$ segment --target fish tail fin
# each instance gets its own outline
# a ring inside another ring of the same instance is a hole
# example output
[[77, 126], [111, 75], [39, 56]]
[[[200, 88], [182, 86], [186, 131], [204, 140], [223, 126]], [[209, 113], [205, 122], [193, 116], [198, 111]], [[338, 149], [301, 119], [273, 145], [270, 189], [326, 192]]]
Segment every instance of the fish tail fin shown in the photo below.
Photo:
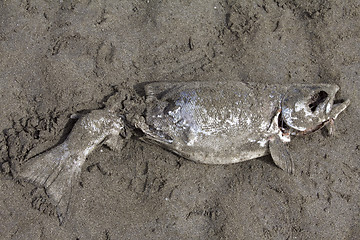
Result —
[[38, 186], [44, 187], [46, 193], [49, 197], [51, 201], [56, 207], [57, 216], [61, 224], [64, 220], [67, 214], [74, 184], [76, 183], [81, 171], [81, 166], [85, 160], [86, 156], [82, 156], [78, 154], [74, 154], [69, 148], [67, 142], [65, 142], [55, 147], [28, 160], [22, 167], [22, 169], [18, 176], [19, 177]]

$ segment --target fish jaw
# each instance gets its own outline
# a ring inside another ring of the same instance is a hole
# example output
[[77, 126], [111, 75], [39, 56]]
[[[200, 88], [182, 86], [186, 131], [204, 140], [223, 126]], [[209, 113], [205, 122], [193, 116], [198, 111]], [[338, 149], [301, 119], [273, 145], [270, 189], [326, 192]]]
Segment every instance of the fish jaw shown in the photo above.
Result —
[[341, 103], [337, 103], [332, 105], [332, 108], [330, 112], [330, 119], [331, 119], [335, 120], [341, 112], [342, 112], [350, 105], [351, 101], [349, 99], [345, 100], [345, 101]]

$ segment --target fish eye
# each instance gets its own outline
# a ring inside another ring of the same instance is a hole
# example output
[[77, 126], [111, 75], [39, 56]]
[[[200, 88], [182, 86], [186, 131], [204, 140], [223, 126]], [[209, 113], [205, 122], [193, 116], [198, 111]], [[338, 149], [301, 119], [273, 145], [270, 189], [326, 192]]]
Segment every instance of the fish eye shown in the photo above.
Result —
[[309, 105], [308, 105], [311, 111], [314, 112], [319, 104], [323, 103], [326, 99], [327, 99], [328, 95], [325, 91], [320, 91], [318, 92], [314, 95], [311, 97]]

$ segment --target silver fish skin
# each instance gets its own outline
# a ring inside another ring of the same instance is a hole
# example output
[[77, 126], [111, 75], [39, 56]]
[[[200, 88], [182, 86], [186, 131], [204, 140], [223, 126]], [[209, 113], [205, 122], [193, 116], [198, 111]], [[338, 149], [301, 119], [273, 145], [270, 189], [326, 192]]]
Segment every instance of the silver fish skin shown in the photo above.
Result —
[[332, 124], [337, 117], [349, 104], [349, 100], [334, 103], [335, 95], [339, 87], [333, 84], [311, 84], [277, 85], [231, 81], [207, 81], [203, 82], [155, 82], [144, 85], [145, 98], [138, 96], [131, 90], [120, 90], [118, 94], [109, 99], [105, 109], [95, 110], [80, 117], [64, 142], [29, 159], [22, 165], [17, 177], [45, 188], [47, 194], [56, 207], [59, 220], [61, 224], [67, 215], [74, 186], [78, 181], [82, 167], [87, 157], [98, 145], [105, 144], [114, 149], [120, 149], [123, 142], [127, 140], [130, 131], [135, 136], [142, 133], [139, 139], [155, 143], [190, 160], [208, 164], [229, 164], [253, 159], [270, 153], [275, 164], [282, 169], [290, 173], [294, 172], [294, 165], [289, 152], [284, 144], [294, 135], [301, 135], [313, 132], [328, 124]]
[[140, 127], [145, 133], [145, 139], [150, 139], [188, 159], [208, 164], [229, 164], [256, 158], [268, 154], [268, 139], [278, 131], [270, 126], [280, 106], [281, 100], [287, 88], [280, 85], [270, 85], [235, 82], [188, 82], [186, 83], [155, 83], [147, 85], [145, 89], [147, 99], [146, 124]]

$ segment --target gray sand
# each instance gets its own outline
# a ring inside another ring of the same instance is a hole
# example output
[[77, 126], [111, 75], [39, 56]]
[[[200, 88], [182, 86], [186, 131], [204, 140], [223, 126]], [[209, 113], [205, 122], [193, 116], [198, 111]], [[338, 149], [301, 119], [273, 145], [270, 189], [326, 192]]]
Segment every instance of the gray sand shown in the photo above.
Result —
[[[359, 137], [360, 105], [360, 2], [356, 0], [304, 1], [300, 0], [228, 1], [139, 1], [55, 1], [29, 0], [25, 1], [0, 1], [0, 71], [1, 75], [0, 100], [0, 167], [0, 239], [284, 239], [360, 239], [360, 142]], [[353, 103], [337, 118], [335, 136], [328, 137], [320, 131], [308, 136], [294, 139], [290, 144], [297, 172], [292, 176], [276, 167], [269, 156], [234, 165], [212, 166], [191, 162], [150, 144], [130, 140], [120, 154], [101, 146], [87, 159], [72, 201], [71, 215], [64, 225], [59, 226], [54, 210], [43, 190], [28, 183], [14, 180], [16, 173], [26, 159], [55, 145], [64, 138], [75, 122], [68, 117], [73, 113], [100, 108], [105, 100], [122, 84], [131, 85], [142, 82], [159, 81], [220, 80], [218, 79], [274, 83], [337, 83], [341, 88], [337, 98], [349, 98]]]

